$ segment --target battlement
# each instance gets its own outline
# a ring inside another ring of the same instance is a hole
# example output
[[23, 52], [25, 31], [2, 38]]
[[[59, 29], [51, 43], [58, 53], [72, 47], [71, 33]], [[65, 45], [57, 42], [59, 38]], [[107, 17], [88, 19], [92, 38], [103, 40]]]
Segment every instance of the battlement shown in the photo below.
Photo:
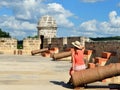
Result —
[[24, 39], [23, 42], [23, 49], [27, 50], [31, 50], [40, 49], [41, 40], [37, 38], [32, 39], [34, 38], [26, 38], [28, 39]]
[[11, 54], [13, 51], [17, 49], [17, 40], [13, 38], [0, 38], [0, 53], [7, 53]]
[[52, 39], [48, 38], [44, 39], [44, 43], [43, 44], [44, 48], [48, 47], [51, 43], [51, 47], [58, 47], [61, 52], [64, 48], [68, 48], [72, 47], [72, 44], [71, 43], [77, 40], [80, 41], [83, 46], [85, 46], [85, 42], [88, 42], [89, 40], [89, 38], [85, 37], [62, 37], [58, 38], [50, 38]]
[[[85, 49], [93, 50], [95, 54], [93, 55], [98, 56], [100, 56], [103, 51], [108, 52], [112, 52], [116, 53], [116, 55], [119, 59], [120, 57], [120, 41], [117, 40], [113, 41], [91, 41], [89, 38], [85, 37], [62, 37], [58, 38], [44, 38], [43, 42], [42, 44], [41, 39], [37, 38], [27, 38], [23, 40], [23, 49], [20, 49], [22, 55], [31, 55], [31, 51], [33, 50], [37, 50], [41, 48], [41, 43], [43, 46], [43, 48], [49, 47], [50, 44], [52, 46], [50, 47], [55, 47], [59, 48], [59, 51], [63, 51], [65, 48], [69, 48], [72, 47], [71, 43], [77, 40], [81, 42], [84, 47], [85, 45]], [[17, 40], [13, 38], [0, 38], [0, 54], [13, 54], [18, 55], [19, 49], [17, 49]]]
[[85, 45], [86, 48], [89, 49], [93, 50], [95, 52], [95, 56], [100, 56], [103, 51], [107, 52], [111, 52], [116, 53], [116, 55], [119, 59], [120, 57], [120, 41], [119, 40], [116, 40], [112, 41], [101, 41], [93, 42], [95, 41], [90, 42], [86, 42]]

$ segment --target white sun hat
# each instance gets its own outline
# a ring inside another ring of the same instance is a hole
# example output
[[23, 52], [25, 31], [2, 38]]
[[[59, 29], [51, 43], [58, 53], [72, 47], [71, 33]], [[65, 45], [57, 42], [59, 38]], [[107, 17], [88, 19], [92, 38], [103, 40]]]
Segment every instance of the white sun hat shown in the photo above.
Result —
[[78, 48], [78, 49], [82, 49], [83, 47], [79, 41], [74, 41], [76, 42], [72, 42], [72, 45]]

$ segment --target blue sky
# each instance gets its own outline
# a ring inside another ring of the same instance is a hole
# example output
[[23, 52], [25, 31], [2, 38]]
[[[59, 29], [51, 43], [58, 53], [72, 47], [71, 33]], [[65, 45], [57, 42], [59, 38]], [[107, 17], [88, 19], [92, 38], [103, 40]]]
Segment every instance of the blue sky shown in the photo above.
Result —
[[68, 37], [77, 36], [96, 37], [102, 37], [115, 36], [119, 36], [120, 30], [120, 0], [0, 0], [1, 1], [0, 6], [0, 28], [5, 31], [10, 33], [10, 34], [13, 38], [22, 39], [28, 36], [32, 36], [37, 35], [37, 24], [40, 19], [43, 15], [51, 15], [56, 21], [58, 26], [57, 33], [57, 37]]

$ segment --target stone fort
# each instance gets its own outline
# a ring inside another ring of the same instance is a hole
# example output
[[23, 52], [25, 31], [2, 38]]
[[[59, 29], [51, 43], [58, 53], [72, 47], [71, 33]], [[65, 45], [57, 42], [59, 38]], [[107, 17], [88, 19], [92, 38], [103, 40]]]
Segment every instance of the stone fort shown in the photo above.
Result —
[[100, 56], [103, 51], [114, 52], [116, 53], [118, 58], [120, 58], [120, 41], [91, 41], [89, 38], [81, 36], [75, 37], [59, 37], [59, 39], [56, 35], [57, 30], [57, 26], [56, 22], [54, 18], [48, 15], [46, 15], [42, 17], [41, 18], [38, 23], [37, 26], [38, 31], [37, 35], [38, 33], [38, 38], [27, 38], [23, 39], [23, 48], [21, 49], [17, 49], [17, 39], [11, 38], [0, 38], [0, 54], [4, 54], [17, 55], [31, 55], [31, 51], [34, 50], [36, 50], [44, 48], [51, 46], [52, 47], [58, 47], [61, 52], [65, 47], [70, 47], [68, 48], [72, 47], [71, 42], [75, 41], [76, 40], [80, 41], [85, 47], [87, 49], [93, 50], [95, 52], [95, 56]]

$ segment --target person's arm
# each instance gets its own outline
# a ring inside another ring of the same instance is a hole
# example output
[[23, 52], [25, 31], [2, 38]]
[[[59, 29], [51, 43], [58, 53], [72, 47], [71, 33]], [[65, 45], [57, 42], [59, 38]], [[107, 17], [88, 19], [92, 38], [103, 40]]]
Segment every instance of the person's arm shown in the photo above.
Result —
[[82, 51], [84, 52], [85, 51], [85, 47], [82, 47]]
[[72, 52], [72, 68], [74, 71], [75, 62], [74, 58], [74, 54]]

